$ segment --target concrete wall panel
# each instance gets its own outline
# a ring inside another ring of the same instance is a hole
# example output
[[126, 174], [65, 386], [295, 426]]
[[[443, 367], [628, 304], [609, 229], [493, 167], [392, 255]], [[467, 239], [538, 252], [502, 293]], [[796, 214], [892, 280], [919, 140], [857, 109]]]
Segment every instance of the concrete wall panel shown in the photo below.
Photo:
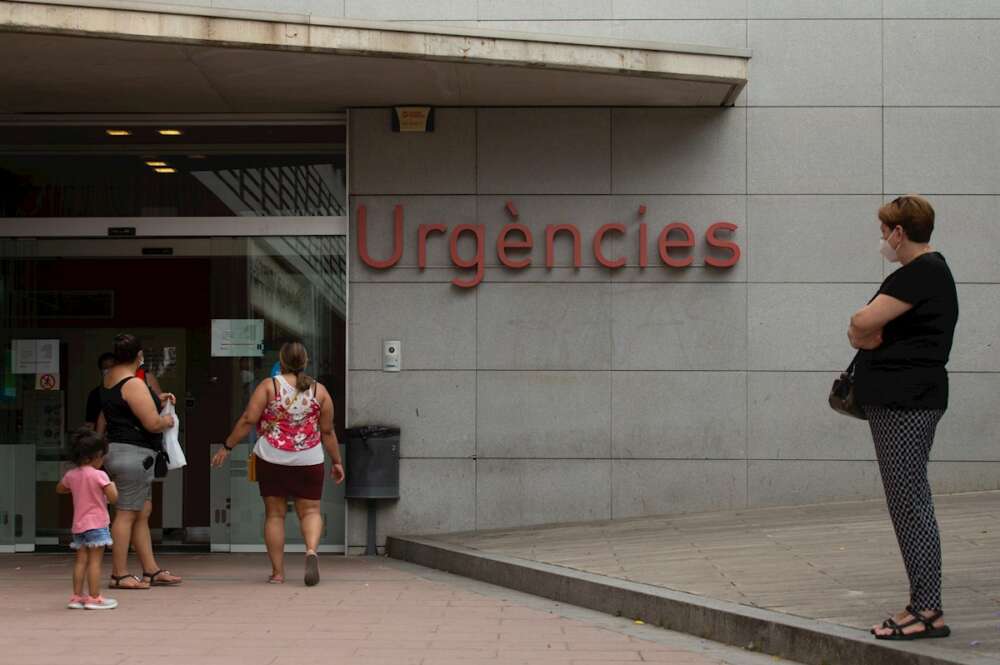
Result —
[[1000, 344], [997, 344], [997, 332], [1000, 328], [1000, 310], [997, 306], [997, 289], [996, 285], [974, 284], [965, 284], [958, 287], [960, 315], [948, 368], [953, 371], [967, 371], [996, 372], [1000, 371]]
[[1000, 462], [932, 462], [929, 466], [929, 475], [933, 493], [958, 493], [976, 491], [991, 491], [1000, 490]]
[[618, 370], [746, 370], [746, 287], [742, 285], [709, 284], [632, 285], [615, 283], [612, 288], [613, 330], [613, 368]]
[[612, 187], [616, 194], [717, 194], [744, 193], [746, 189], [746, 113], [744, 109], [615, 109], [613, 115]]
[[[400, 501], [378, 501], [377, 543], [384, 544], [386, 535], [429, 534], [473, 530], [476, 524], [476, 486], [475, 461], [470, 459], [402, 459], [400, 463]], [[349, 545], [364, 545], [366, 538], [366, 501], [349, 500]]]
[[1000, 53], [1000, 21], [965, 20], [914, 20], [910, 21], [886, 21], [885, 26], [885, 104], [895, 106], [1000, 106], [1000, 91], [995, 83], [1000, 77], [1000, 63], [993, 54]]
[[745, 20], [563, 20], [532, 21], [520, 20], [497, 21], [487, 20], [477, 23], [481, 28], [521, 32], [534, 32], [547, 34], [648, 41], [672, 44], [693, 44], [731, 48], [745, 48], [747, 44], [747, 25]]
[[552, 0], [542, 3], [531, 0], [478, 0], [478, 19], [483, 20], [525, 20], [546, 21], [564, 19], [604, 20], [612, 18], [612, 10], [613, 0]]
[[751, 196], [748, 203], [748, 216], [750, 232], [749, 245], [752, 249], [748, 256], [750, 282], [882, 282], [883, 260], [878, 250], [879, 228], [875, 213], [882, 203], [882, 196]]
[[[172, 1], [168, 4], [191, 5], [225, 9], [246, 10], [311, 15], [322, 17], [338, 18], [344, 16], [346, 0], [204, 0], [200, 2], [191, 2], [183, 0], [176, 2]], [[120, 3], [124, 5], [135, 3]]]
[[568, 284], [556, 285], [535, 284], [531, 285], [488, 284], [479, 286], [478, 331], [478, 367], [484, 369], [573, 370], [610, 369], [610, 329], [611, 295], [609, 286]]
[[747, 391], [746, 374], [742, 372], [635, 372], [618, 371], [612, 373], [612, 392], [613, 454], [614, 458], [729, 459], [742, 459], [746, 457]]
[[741, 19], [747, 17], [747, 0], [672, 0], [668, 3], [661, 0], [614, 0], [614, 17], [624, 19]]
[[615, 519], [652, 515], [736, 509], [746, 504], [746, 462], [741, 460], [614, 460], [613, 465], [613, 514]]
[[996, 408], [1000, 391], [1000, 375], [994, 372], [970, 373], [951, 372], [949, 378], [949, 408], [939, 423], [931, 456], [933, 460], [950, 461], [968, 461], [979, 460], [1000, 461], [1000, 448], [997, 444], [997, 434], [1000, 430], [1000, 412]]
[[883, 14], [886, 19], [901, 18], [924, 18], [971, 19], [1000, 18], [1000, 7], [995, 0], [951, 0], [944, 2], [937, 0], [883, 0]]
[[[879, 106], [882, 101], [882, 45], [881, 22], [877, 20], [831, 20], [799, 21], [776, 20], [772, 21], [750, 21], [749, 42], [754, 54], [750, 62], [750, 104], [766, 106]], [[831, 3], [821, 3], [828, 8]]]
[[355, 283], [350, 291], [350, 369], [382, 369], [382, 340], [387, 339], [402, 341], [402, 369], [475, 369], [476, 294], [450, 285], [365, 284]]
[[474, 371], [406, 371], [398, 373], [388, 373], [380, 371], [353, 371], [351, 375], [348, 420], [352, 427], [368, 424], [389, 424], [401, 427], [401, 456], [408, 458], [441, 457], [474, 457], [476, 444], [476, 376]]
[[945, 256], [957, 282], [970, 282], [994, 284], [1000, 283], [1000, 263], [997, 259], [996, 248], [1000, 247], [1000, 196], [933, 196], [932, 201], [935, 211], [935, 230], [932, 239], [933, 246]]
[[749, 507], [760, 507], [778, 505], [788, 505], [869, 499], [880, 496], [882, 492], [877, 462], [853, 461], [793, 461], [751, 460], [748, 467], [748, 483]]
[[995, 159], [1000, 149], [1000, 108], [885, 108], [885, 192], [921, 192], [929, 194], [1000, 194], [1000, 160]]
[[352, 195], [369, 194], [458, 194], [475, 193], [475, 176], [475, 111], [471, 109], [438, 108], [435, 112], [435, 131], [427, 133], [394, 133], [391, 129], [391, 109], [356, 109], [351, 112], [351, 128], [350, 174]]
[[609, 519], [611, 515], [610, 489], [611, 477], [611, 462], [607, 460], [506, 460], [479, 460], [478, 465], [478, 489], [477, 504], [478, 528], [485, 529], [563, 522]]
[[828, 108], [795, 109], [787, 108], [755, 108], [750, 110], [749, 171], [750, 192], [754, 194], [873, 194], [882, 192], [882, 154], [881, 110], [877, 108], [832, 109]]
[[881, 0], [839, 0], [832, 2], [828, 0], [749, 0], [750, 19], [807, 19], [860, 18], [877, 19], [881, 17]]
[[833, 411], [826, 402], [833, 380], [838, 376], [838, 372], [750, 372], [749, 377], [749, 457], [753, 459], [786, 460], [875, 460], [875, 455], [870, 430], [866, 422], [846, 417]]
[[478, 12], [478, 0], [421, 0], [421, 2], [412, 2], [401, 0], [346, 0], [346, 14], [347, 18], [386, 21], [419, 20], [476, 20]]
[[[850, 317], [871, 298], [878, 288], [877, 284], [841, 284], [833, 288], [827, 285], [789, 284], [751, 284], [749, 288], [749, 365], [751, 370], [820, 371], [841, 372], [847, 367], [856, 352], [849, 345], [846, 335]], [[817, 398], [825, 399], [825, 393]]]
[[606, 458], [610, 453], [611, 427], [611, 377], [609, 372], [483, 371], [478, 373], [477, 398], [478, 458]]
[[478, 114], [478, 185], [480, 193], [541, 193], [554, 194], [577, 193], [608, 193], [610, 189], [610, 111], [606, 109], [557, 108], [549, 109], [504, 109], [479, 109]]

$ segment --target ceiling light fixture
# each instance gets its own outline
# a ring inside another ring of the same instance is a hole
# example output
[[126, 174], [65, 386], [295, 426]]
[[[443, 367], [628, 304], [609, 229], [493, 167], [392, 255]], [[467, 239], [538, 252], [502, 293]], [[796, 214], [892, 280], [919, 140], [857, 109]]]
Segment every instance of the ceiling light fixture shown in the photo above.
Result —
[[110, 128], [105, 130], [106, 134], [109, 136], [130, 136], [132, 132], [126, 129], [118, 129]]
[[176, 173], [176, 169], [169, 167], [160, 167], [154, 169], [155, 172], [161, 174], [171, 174]]
[[158, 133], [163, 136], [178, 136], [182, 135], [182, 131], [178, 129], [159, 129]]
[[145, 164], [151, 167], [166, 167], [167, 163], [164, 161], [146, 161]]

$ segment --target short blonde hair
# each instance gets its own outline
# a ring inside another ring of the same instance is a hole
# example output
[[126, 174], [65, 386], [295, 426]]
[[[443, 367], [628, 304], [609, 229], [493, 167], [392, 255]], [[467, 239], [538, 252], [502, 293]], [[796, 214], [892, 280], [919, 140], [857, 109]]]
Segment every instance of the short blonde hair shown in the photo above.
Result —
[[934, 228], [935, 212], [929, 201], [923, 197], [915, 194], [908, 194], [897, 198], [891, 202], [884, 205], [878, 210], [878, 219], [892, 230], [897, 226], [902, 227], [908, 239], [918, 243], [925, 243], [929, 241]]

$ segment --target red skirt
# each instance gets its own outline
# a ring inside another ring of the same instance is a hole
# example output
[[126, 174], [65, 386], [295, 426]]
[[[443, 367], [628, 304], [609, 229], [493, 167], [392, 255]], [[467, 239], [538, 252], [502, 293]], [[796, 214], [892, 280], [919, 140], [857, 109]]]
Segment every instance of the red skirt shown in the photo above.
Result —
[[322, 496], [325, 473], [324, 464], [300, 466], [291, 466], [275, 464], [266, 461], [258, 456], [255, 461], [256, 469], [256, 475], [261, 497], [290, 497], [314, 500], [320, 500]]

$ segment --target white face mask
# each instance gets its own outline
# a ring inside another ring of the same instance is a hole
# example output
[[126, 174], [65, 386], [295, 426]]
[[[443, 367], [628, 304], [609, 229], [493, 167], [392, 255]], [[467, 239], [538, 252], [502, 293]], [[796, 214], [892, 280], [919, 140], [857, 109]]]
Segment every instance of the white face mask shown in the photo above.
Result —
[[882, 238], [880, 241], [880, 253], [888, 262], [899, 262], [899, 258], [896, 249], [891, 246], [887, 238]]

